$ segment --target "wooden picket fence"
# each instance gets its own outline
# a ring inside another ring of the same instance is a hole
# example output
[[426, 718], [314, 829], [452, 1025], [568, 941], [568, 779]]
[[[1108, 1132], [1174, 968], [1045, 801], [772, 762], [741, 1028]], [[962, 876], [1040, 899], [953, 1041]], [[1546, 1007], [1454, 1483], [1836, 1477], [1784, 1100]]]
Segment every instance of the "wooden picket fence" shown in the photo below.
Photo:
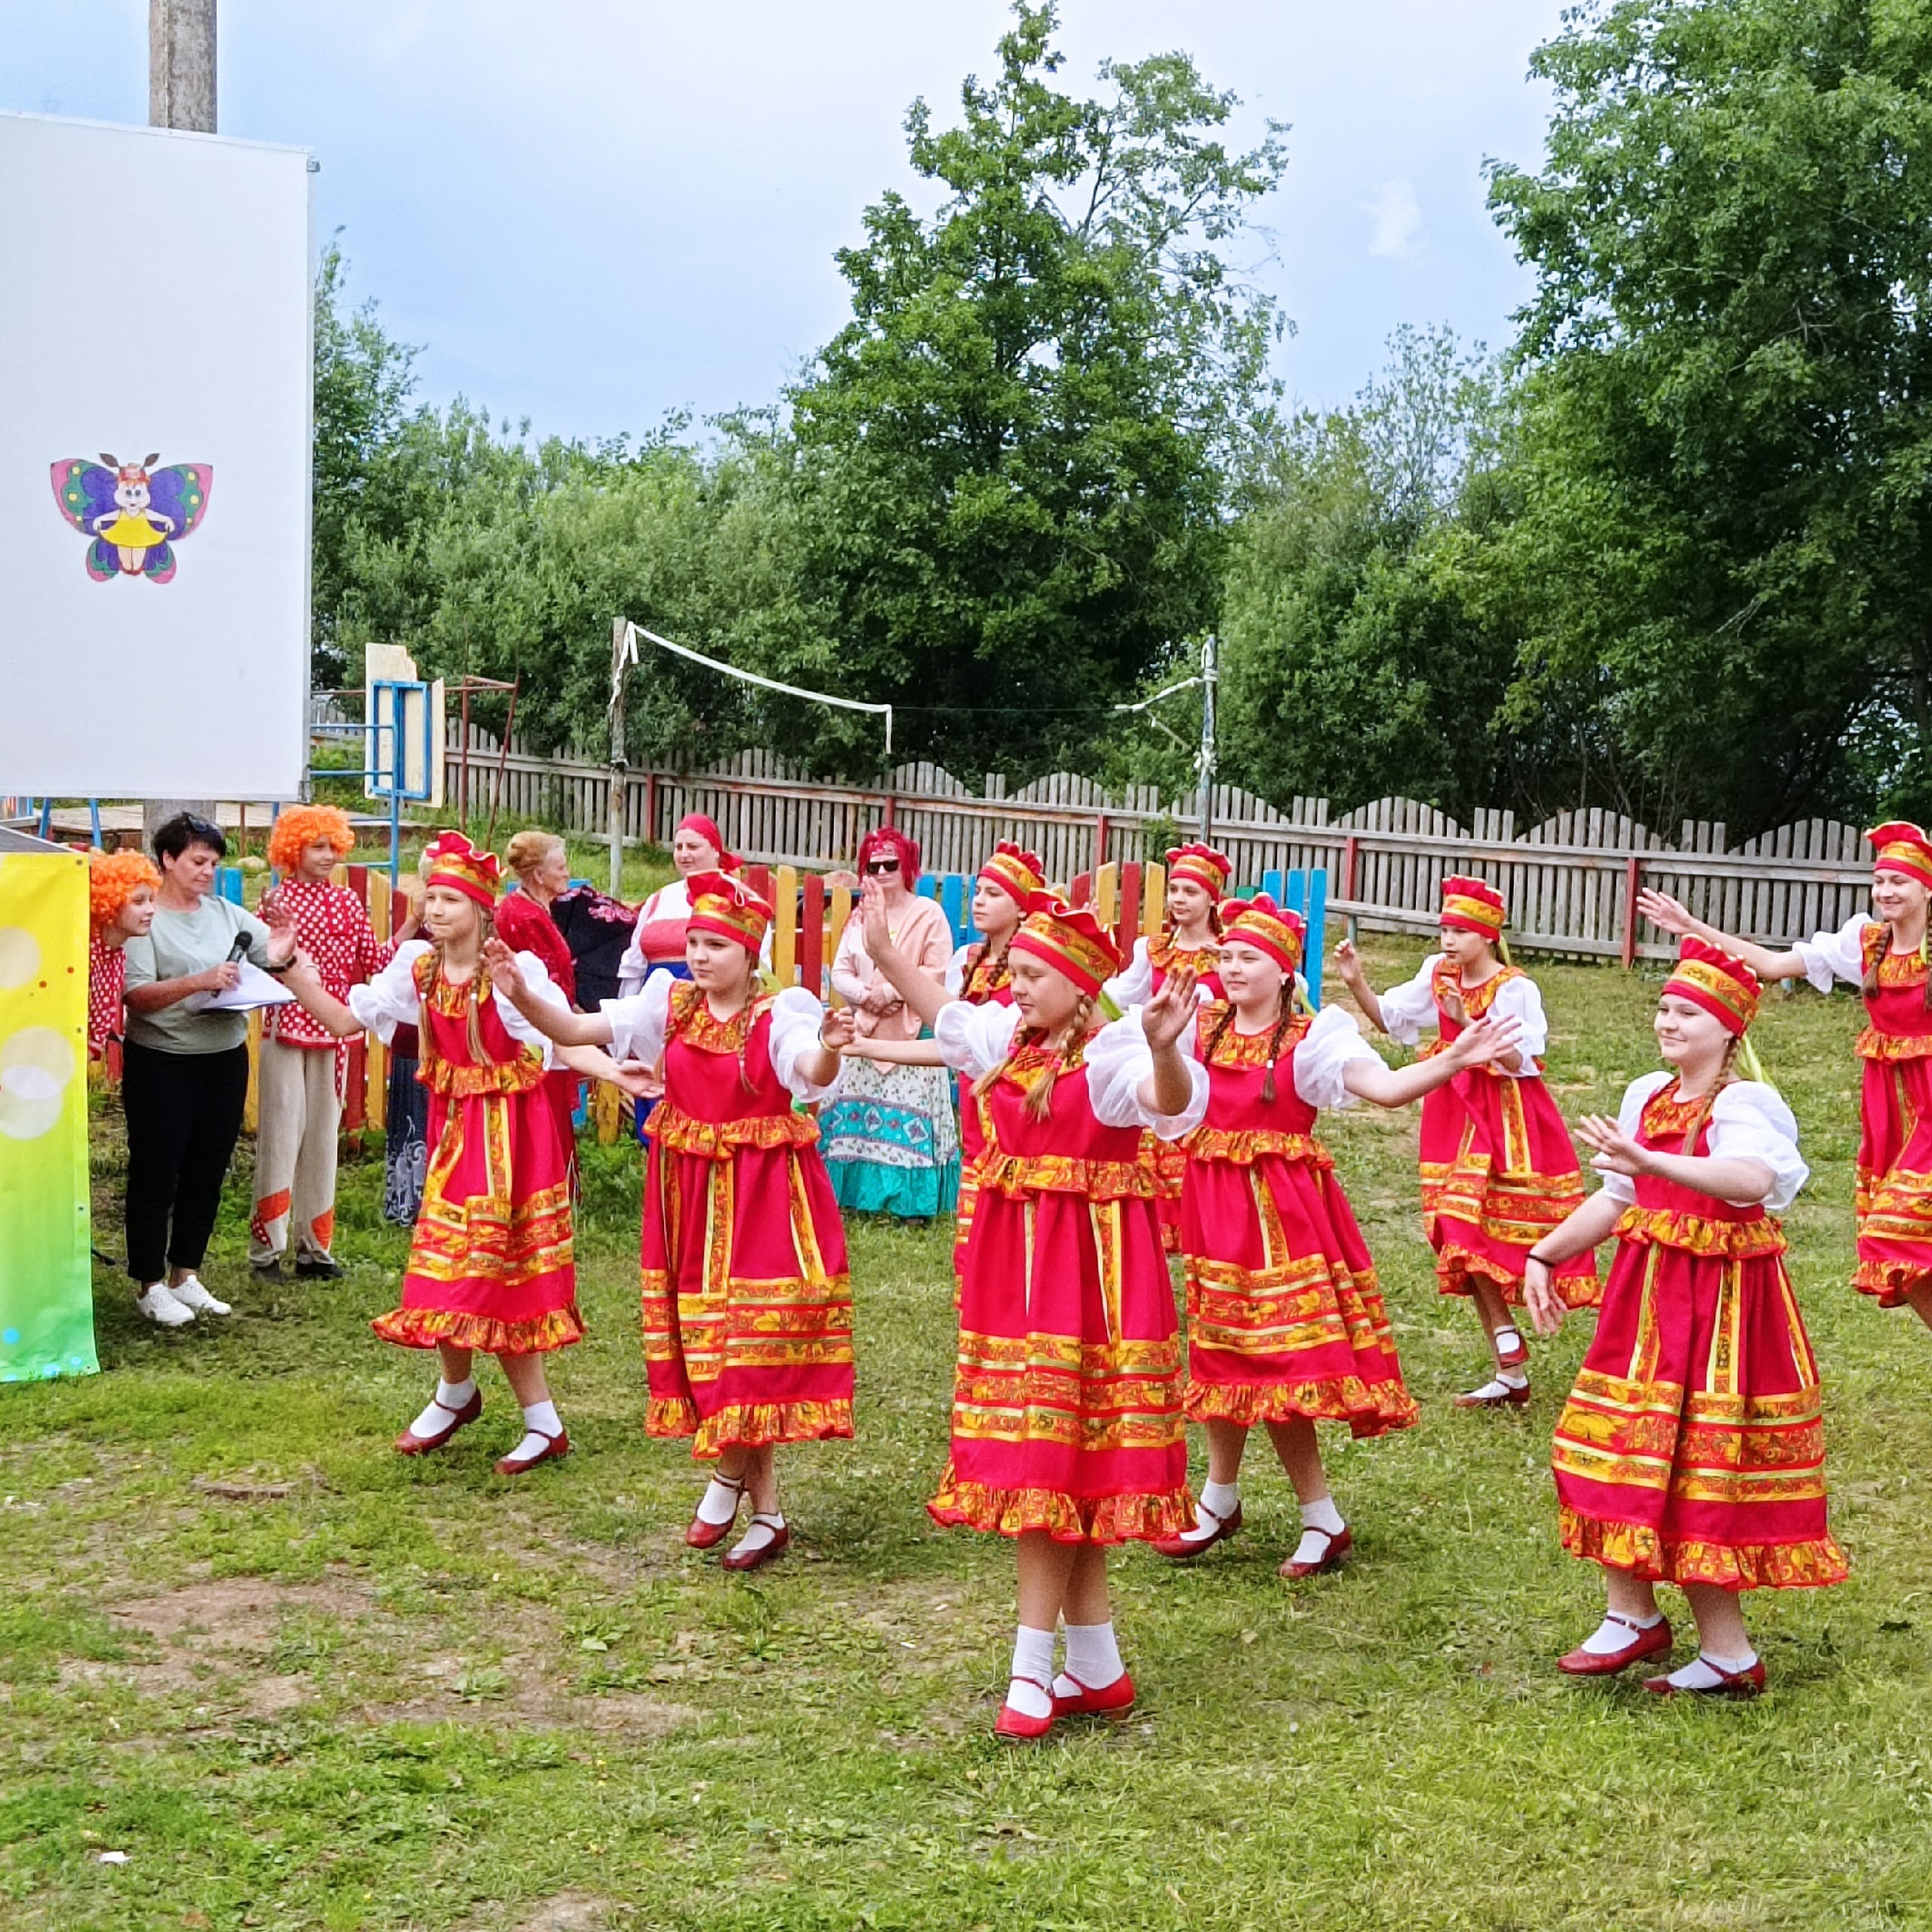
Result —
[[[1512, 943], [1558, 954], [1635, 961], [1673, 956], [1673, 943], [1640, 928], [1635, 896], [1647, 884], [1670, 893], [1722, 928], [1776, 945], [1841, 924], [1866, 904], [1870, 859], [1857, 827], [1819, 819], [1787, 825], [1732, 848], [1724, 825], [1685, 820], [1675, 841], [1625, 817], [1594, 809], [1561, 813], [1519, 833], [1509, 811], [1480, 811], [1467, 826], [1415, 800], [1388, 797], [1337, 817], [1325, 798], [1295, 797], [1284, 810], [1235, 786], [1216, 786], [1211, 795], [1211, 835], [1241, 879], [1324, 870], [1335, 889], [1328, 909], [1371, 930], [1426, 931], [1434, 926], [1444, 875], [1469, 870], [1491, 880], [1509, 903]], [[633, 771], [624, 786], [626, 835], [663, 845], [686, 812], [703, 811], [716, 821], [728, 844], [753, 861], [811, 869], [850, 863], [863, 832], [881, 823], [896, 824], [921, 844], [924, 864], [934, 871], [971, 873], [998, 839], [1013, 838], [1038, 853], [1054, 881], [1159, 858], [1158, 838], [1195, 831], [1198, 801], [1134, 787], [1115, 797], [1077, 774], [1054, 774], [1012, 792], [998, 774], [986, 775], [977, 792], [943, 768], [924, 762], [901, 766], [876, 788], [820, 783], [774, 752], [751, 750], [700, 771]], [[503, 817], [595, 838], [608, 828], [608, 772], [584, 759], [541, 758], [472, 728], [472, 797], [488, 785]]]

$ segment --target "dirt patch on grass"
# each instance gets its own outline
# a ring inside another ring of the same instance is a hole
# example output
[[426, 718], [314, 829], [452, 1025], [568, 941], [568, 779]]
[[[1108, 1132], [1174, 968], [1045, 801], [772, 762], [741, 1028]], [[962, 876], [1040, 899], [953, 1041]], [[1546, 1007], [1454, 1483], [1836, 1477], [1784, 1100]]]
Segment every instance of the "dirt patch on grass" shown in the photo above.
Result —
[[605, 1932], [620, 1922], [620, 1915], [628, 1915], [635, 1909], [585, 1894], [566, 1894], [541, 1903], [527, 1916], [516, 1921], [515, 1932]]

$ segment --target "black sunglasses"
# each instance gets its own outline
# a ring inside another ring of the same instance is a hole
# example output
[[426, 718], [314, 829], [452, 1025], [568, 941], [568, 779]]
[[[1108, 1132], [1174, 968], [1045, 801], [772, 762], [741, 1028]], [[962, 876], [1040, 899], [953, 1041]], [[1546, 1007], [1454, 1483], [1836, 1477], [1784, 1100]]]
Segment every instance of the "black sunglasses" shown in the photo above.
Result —
[[897, 857], [875, 859], [867, 863], [865, 871], [869, 875], [878, 875], [897, 872], [900, 869], [900, 862]]

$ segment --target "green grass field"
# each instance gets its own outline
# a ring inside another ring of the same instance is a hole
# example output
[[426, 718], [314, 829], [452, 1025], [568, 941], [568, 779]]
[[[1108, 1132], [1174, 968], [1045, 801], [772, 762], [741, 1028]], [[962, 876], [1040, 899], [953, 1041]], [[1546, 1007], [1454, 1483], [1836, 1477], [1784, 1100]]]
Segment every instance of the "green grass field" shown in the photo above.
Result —
[[[1833, 1518], [1855, 1576], [1835, 1592], [1758, 1595], [1748, 1610], [1772, 1687], [1755, 1705], [1711, 1707], [1561, 1678], [1552, 1660], [1597, 1620], [1598, 1578], [1558, 1549], [1546, 1445], [1589, 1321], [1537, 1350], [1536, 1403], [1522, 1415], [1457, 1414], [1448, 1398], [1482, 1371], [1473, 1317], [1437, 1297], [1415, 1214], [1413, 1114], [1338, 1120], [1329, 1137], [1378, 1260], [1423, 1426], [1385, 1442], [1327, 1446], [1358, 1551], [1341, 1574], [1285, 1587], [1275, 1570], [1298, 1531], [1291, 1493], [1256, 1444], [1243, 1536], [1186, 1571], [1134, 1549], [1115, 1564], [1118, 1626], [1143, 1697], [1132, 1720], [1014, 1753], [990, 1740], [1014, 1622], [1008, 1548], [930, 1526], [921, 1504], [944, 1460], [952, 1318], [946, 1233], [854, 1230], [861, 1414], [857, 1441], [790, 1451], [783, 1466], [794, 1553], [754, 1579], [728, 1579], [681, 1540], [700, 1482], [678, 1447], [646, 1441], [634, 1291], [636, 1165], [628, 1150], [592, 1150], [580, 1272], [591, 1336], [555, 1371], [574, 1455], [515, 1483], [490, 1471], [517, 1428], [493, 1371], [483, 1423], [438, 1459], [405, 1463], [388, 1446], [428, 1392], [426, 1362], [377, 1343], [365, 1323], [390, 1303], [405, 1241], [376, 1216], [377, 1156], [344, 1171], [340, 1284], [260, 1287], [245, 1269], [245, 1157], [208, 1278], [238, 1304], [232, 1321], [164, 1335], [137, 1321], [122, 1277], [99, 1271], [100, 1377], [5, 1390], [0, 1495], [0, 1921], [12, 1932], [131, 1932], [143, 1927], [420, 1928], [1189, 1927], [1854, 1928], [1932, 1924], [1932, 1559], [1922, 1531], [1932, 1336], [1849, 1291], [1856, 1002], [1771, 999], [1759, 1044], [1801, 1119], [1815, 1178], [1789, 1219], [1795, 1272], [1826, 1374]], [[1544, 966], [1553, 1079], [1567, 1113], [1605, 1109], [1649, 1065], [1650, 982], [1607, 970]], [[97, 1115], [97, 1241], [117, 1246], [118, 1115]], [[1379, 942], [1371, 967], [1386, 980], [1417, 951]]]

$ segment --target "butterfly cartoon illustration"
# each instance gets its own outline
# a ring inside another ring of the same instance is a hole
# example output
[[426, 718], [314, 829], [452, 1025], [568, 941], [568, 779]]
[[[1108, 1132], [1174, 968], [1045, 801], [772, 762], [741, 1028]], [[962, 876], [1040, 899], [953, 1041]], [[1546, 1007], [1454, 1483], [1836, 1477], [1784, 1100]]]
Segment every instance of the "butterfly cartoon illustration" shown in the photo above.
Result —
[[86, 572], [97, 583], [123, 574], [165, 584], [174, 577], [177, 563], [173, 546], [198, 528], [205, 513], [214, 478], [211, 465], [187, 463], [154, 469], [158, 454], [149, 454], [138, 463], [122, 464], [115, 456], [103, 452], [100, 463], [70, 458], [51, 465], [51, 482], [61, 512], [73, 528], [92, 540], [85, 560]]

